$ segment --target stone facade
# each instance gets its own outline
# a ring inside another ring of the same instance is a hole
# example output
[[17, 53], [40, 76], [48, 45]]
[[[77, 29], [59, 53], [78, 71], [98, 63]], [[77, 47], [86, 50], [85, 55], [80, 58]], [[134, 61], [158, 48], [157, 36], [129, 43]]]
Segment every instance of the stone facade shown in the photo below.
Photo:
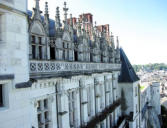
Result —
[[[71, 15], [68, 19], [68, 10], [66, 2], [64, 4], [64, 19], [61, 23], [59, 7], [56, 8], [55, 20], [49, 18], [49, 13], [48, 4], [46, 1], [44, 15], [43, 17], [40, 8], [40, 0], [35, 0], [35, 6], [32, 11], [27, 10], [27, 0], [1, 0], [0, 3], [0, 95], [0, 128], [86, 128], [107, 128], [116, 127], [123, 128], [127, 126], [128, 123], [131, 128], [139, 126], [139, 97], [137, 92], [138, 88], [138, 81], [130, 83], [118, 83], [119, 77], [125, 64], [121, 62], [121, 56], [118, 37], [117, 40], [117, 45], [115, 48], [114, 38], [112, 34], [110, 36], [109, 25], [98, 26], [93, 24], [93, 15], [89, 13], [80, 15], [78, 20]], [[126, 111], [122, 108], [122, 103], [126, 103], [128, 107]], [[123, 98], [122, 89], [126, 95], [123, 100]], [[132, 115], [130, 121], [128, 115]], [[124, 117], [128, 114], [127, 118]]]
[[152, 83], [144, 82], [146, 83], [141, 83], [142, 87], [141, 85], [142, 88], [140, 92], [140, 113], [141, 111], [140, 116], [140, 126], [144, 128], [151, 127], [153, 127], [160, 128], [161, 126], [159, 117], [161, 112], [160, 97], [160, 83], [158, 82], [150, 82]]

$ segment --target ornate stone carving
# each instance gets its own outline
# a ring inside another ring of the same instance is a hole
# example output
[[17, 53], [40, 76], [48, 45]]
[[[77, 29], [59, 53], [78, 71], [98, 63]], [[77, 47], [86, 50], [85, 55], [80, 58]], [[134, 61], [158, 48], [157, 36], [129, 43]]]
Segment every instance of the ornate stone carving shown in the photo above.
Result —
[[69, 71], [72, 72], [89, 71], [90, 73], [90, 71], [94, 72], [92, 71], [96, 71], [111, 70], [109, 71], [115, 70], [119, 70], [120, 68], [120, 64], [101, 63], [89, 63], [73, 62], [69, 62], [53, 61], [44, 61], [30, 60], [30, 73], [48, 73], [65, 72]]

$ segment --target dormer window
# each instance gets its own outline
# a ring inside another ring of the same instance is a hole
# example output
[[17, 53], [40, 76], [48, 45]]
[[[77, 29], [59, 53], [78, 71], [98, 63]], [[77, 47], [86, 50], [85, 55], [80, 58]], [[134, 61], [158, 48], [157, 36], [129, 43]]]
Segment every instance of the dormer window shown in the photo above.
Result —
[[30, 55], [33, 56], [30, 58], [35, 59], [40, 59], [40, 60], [45, 58], [42, 57], [44, 57], [43, 53], [44, 55], [43, 49], [45, 46], [46, 45], [42, 44], [42, 37], [40, 36], [35, 35], [31, 35], [31, 45], [32, 51], [30, 51]]

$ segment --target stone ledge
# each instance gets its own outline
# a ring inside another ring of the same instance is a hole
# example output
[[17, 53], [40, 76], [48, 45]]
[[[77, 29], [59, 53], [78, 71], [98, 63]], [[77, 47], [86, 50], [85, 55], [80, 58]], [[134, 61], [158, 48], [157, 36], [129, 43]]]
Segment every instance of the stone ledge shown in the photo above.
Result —
[[24, 82], [16, 84], [15, 86], [17, 89], [22, 88], [26, 88], [31, 87], [33, 82], [31, 81], [27, 81], [29, 82]]
[[119, 71], [121, 68], [121, 64], [104, 63], [82, 62], [71, 62], [59, 61], [35, 60], [30, 60], [29, 67], [30, 65], [30, 77], [33, 78], [38, 76], [39, 77], [50, 77], [48, 76], [54, 77], [52, 76], [59, 77], [70, 77], [73, 75], [90, 75], [93, 73], [101, 73], [106, 72]]
[[14, 74], [10, 74], [6, 75], [0, 75], [0, 80], [7, 80], [14, 79]]

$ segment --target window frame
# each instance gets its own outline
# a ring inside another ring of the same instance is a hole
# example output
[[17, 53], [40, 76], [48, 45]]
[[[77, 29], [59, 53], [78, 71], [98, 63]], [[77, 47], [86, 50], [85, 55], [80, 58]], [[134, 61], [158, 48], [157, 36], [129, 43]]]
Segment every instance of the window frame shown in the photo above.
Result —
[[1, 81], [0, 82], [0, 86], [3, 86], [3, 90], [2, 88], [3, 92], [3, 106], [0, 106], [0, 111], [2, 111], [8, 109], [9, 109], [9, 85], [8, 87], [9, 83], [11, 86], [12, 82], [9, 80], [3, 80]]
[[[43, 44], [43, 38], [45, 38], [45, 36], [35, 34], [31, 33], [30, 35], [31, 39], [30, 37], [31, 40], [30, 41], [31, 48], [32, 50], [30, 54], [32, 55], [32, 59], [43, 60], [45, 58], [44, 55], [45, 54], [43, 50], [43, 49], [47, 47], [45, 46], [47, 45]], [[33, 53], [33, 46], [35, 48]], [[37, 48], [38, 50], [38, 56], [37, 53]], [[33, 54], [34, 52], [35, 54], [36, 55]]]
[[49, 128], [51, 125], [51, 121], [52, 123], [51, 119], [52, 117], [51, 116], [51, 112], [49, 108], [49, 105], [51, 105], [50, 101], [49, 103], [49, 98], [45, 98], [43, 99], [39, 99], [37, 102], [38, 106], [37, 104], [37, 120], [38, 126], [39, 128], [47, 125]]

